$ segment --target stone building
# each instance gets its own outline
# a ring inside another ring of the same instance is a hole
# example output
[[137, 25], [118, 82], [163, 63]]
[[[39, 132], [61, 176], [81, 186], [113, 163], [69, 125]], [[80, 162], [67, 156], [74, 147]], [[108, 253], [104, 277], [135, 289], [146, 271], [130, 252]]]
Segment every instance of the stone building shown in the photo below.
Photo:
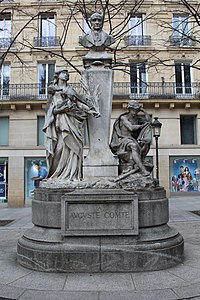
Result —
[[[158, 117], [163, 126], [159, 140], [159, 169], [160, 185], [164, 186], [169, 193], [194, 192], [199, 192], [200, 157], [199, 153], [200, 145], [200, 114], [198, 109], [200, 105], [199, 60], [199, 47], [197, 25], [187, 10], [176, 1], [127, 1], [125, 6], [115, 15], [116, 11], [112, 11], [113, 33], [117, 38], [112, 50], [114, 61], [113, 65], [114, 75], [112, 124], [116, 117], [126, 110], [127, 103], [132, 99], [138, 100], [153, 117]], [[76, 5], [70, 6], [69, 1], [49, 0], [34, 0], [27, 4], [26, 0], [5, 0], [0, 2], [0, 40], [1, 70], [0, 112], [0, 202], [7, 202], [9, 207], [19, 207], [30, 203], [34, 187], [31, 177], [35, 176], [34, 163], [39, 163], [42, 167], [46, 166], [45, 158], [44, 137], [42, 132], [47, 98], [47, 85], [53, 80], [54, 70], [66, 66], [70, 72], [70, 83], [80, 92], [81, 88], [79, 81], [82, 68], [82, 57], [88, 52], [78, 42], [78, 37], [83, 35], [82, 27], [87, 32], [88, 25]], [[192, 176], [184, 186], [172, 184], [172, 179], [180, 174], [187, 166]], [[149, 158], [155, 165], [156, 159], [155, 141], [153, 137]], [[95, 10], [94, 5], [87, 4], [88, 15]], [[110, 31], [109, 22], [105, 21], [104, 30]], [[116, 9], [118, 0], [114, 0]], [[121, 30], [125, 33], [120, 36]], [[85, 150], [87, 152], [87, 140]]]

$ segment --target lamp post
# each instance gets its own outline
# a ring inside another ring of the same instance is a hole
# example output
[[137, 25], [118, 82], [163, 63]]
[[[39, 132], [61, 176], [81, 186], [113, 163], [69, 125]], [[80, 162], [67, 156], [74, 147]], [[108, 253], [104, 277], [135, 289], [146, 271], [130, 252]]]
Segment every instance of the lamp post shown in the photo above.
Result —
[[161, 129], [162, 123], [159, 122], [158, 117], [154, 117], [154, 120], [151, 125], [152, 125], [153, 131], [153, 136], [155, 137], [156, 145], [156, 177], [159, 181], [159, 170], [158, 153], [158, 139], [160, 136]]

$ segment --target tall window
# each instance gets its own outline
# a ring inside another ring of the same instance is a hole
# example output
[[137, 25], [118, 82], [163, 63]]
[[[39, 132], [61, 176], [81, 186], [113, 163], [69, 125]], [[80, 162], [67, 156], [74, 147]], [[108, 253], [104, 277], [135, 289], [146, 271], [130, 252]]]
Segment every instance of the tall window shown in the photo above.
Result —
[[44, 125], [45, 119], [45, 117], [43, 116], [38, 116], [37, 119], [37, 144], [38, 146], [43, 145], [44, 145], [44, 134], [43, 129], [42, 131]]
[[11, 40], [11, 14], [7, 13], [8, 14], [0, 14], [0, 48], [6, 48], [10, 46]]
[[147, 77], [146, 66], [144, 63], [140, 63], [136, 64], [137, 63], [132, 63], [130, 66], [130, 71], [131, 89], [131, 93], [138, 94], [146, 94], [147, 92]]
[[197, 143], [196, 134], [196, 116], [194, 115], [182, 115], [180, 116], [180, 120], [181, 138], [181, 144], [195, 144]]
[[173, 29], [173, 43], [180, 46], [189, 45], [190, 41], [191, 41], [189, 38], [189, 29], [188, 20], [189, 16], [187, 15], [173, 15], [172, 25]]
[[40, 64], [38, 64], [38, 73], [39, 91], [39, 95], [47, 95], [47, 88], [50, 83], [53, 79], [55, 70], [55, 64], [49, 63], [50, 64], [42, 63]]
[[135, 15], [130, 18], [129, 25], [130, 32], [129, 41], [129, 45], [144, 45], [144, 25], [143, 16], [141, 15]]
[[85, 34], [89, 33], [91, 29], [90, 28], [90, 27], [85, 18], [83, 20], [83, 29]]
[[10, 75], [10, 65], [8, 64], [4, 64], [1, 69], [0, 72], [0, 85], [1, 83], [0, 96], [2, 97], [7, 96], [9, 95], [9, 91]]
[[56, 42], [56, 30], [55, 19], [55, 15], [53, 14], [48, 14], [50, 15], [43, 14], [45, 15], [41, 15], [40, 24], [40, 36], [41, 40], [40, 42], [40, 46], [44, 47], [51, 46], [55, 46]]
[[9, 117], [0, 117], [0, 146], [8, 146], [9, 144]]
[[189, 63], [175, 63], [175, 71], [176, 89], [176, 94], [190, 94], [192, 93], [191, 84], [191, 68]]

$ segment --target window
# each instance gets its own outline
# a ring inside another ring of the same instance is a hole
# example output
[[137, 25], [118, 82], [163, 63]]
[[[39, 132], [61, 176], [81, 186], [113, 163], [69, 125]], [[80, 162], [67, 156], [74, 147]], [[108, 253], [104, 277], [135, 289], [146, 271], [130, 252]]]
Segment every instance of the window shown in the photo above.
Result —
[[84, 17], [83, 22], [83, 26], [84, 34], [85, 34], [89, 33], [91, 29], [90, 29], [89, 25]]
[[44, 145], [44, 134], [43, 129], [42, 131], [44, 125], [45, 119], [45, 117], [43, 116], [38, 116], [37, 119], [37, 144], [38, 146], [43, 145]]
[[3, 157], [1, 158], [0, 159], [0, 203], [3, 202], [7, 202], [8, 186], [8, 158]]
[[131, 93], [134, 94], [146, 94], [147, 92], [147, 78], [146, 65], [143, 63], [135, 64], [137, 63], [131, 63], [130, 67], [130, 71], [131, 89]]
[[9, 13], [5, 14], [1, 14], [0, 17], [0, 48], [6, 48], [10, 46], [11, 40], [11, 14], [7, 14]]
[[126, 41], [124, 42], [129, 42], [129, 45], [133, 46], [140, 45], [145, 45], [150, 44], [150, 38], [151, 37], [143, 35], [145, 34], [144, 20], [144, 16], [140, 15], [135, 15], [130, 18], [129, 25], [130, 34], [128, 38], [129, 38], [129, 41], [124, 40]]
[[200, 184], [199, 186], [200, 178], [200, 157], [198, 156], [177, 156], [173, 157], [170, 157], [170, 175], [169, 180], [171, 188], [171, 192], [200, 192]]
[[39, 95], [47, 95], [47, 88], [51, 81], [53, 80], [54, 76], [55, 68], [55, 64], [51, 64], [51, 63], [48, 64], [44, 63], [45, 64], [41, 63], [42, 64], [38, 64], [38, 73], [39, 91]]
[[196, 116], [194, 115], [181, 115], [180, 117], [180, 121], [181, 139], [181, 144], [195, 144], [197, 143], [196, 136]]
[[55, 16], [54, 14], [47, 15], [45, 14], [43, 15], [41, 15], [40, 26], [40, 36], [41, 40], [40, 46], [42, 47], [55, 46], [56, 42], [55, 31], [56, 33]]
[[176, 89], [176, 94], [190, 94], [192, 93], [191, 84], [191, 68], [189, 63], [175, 63], [175, 71]]
[[0, 146], [8, 146], [9, 144], [9, 117], [0, 117]]
[[131, 35], [138, 36], [143, 36], [144, 34], [144, 29], [143, 16], [141, 15], [135, 15], [130, 18], [129, 27], [131, 34]]
[[25, 168], [24, 172], [25, 176], [25, 200], [31, 200], [33, 195], [32, 193], [34, 189], [34, 181], [30, 178], [38, 176], [38, 171], [35, 167], [35, 164], [39, 164], [41, 168], [47, 170], [46, 162], [46, 158], [44, 157], [28, 157], [30, 158], [25, 158]]
[[188, 20], [189, 16], [187, 15], [173, 15], [172, 25], [173, 29], [173, 35], [172, 40], [174, 45], [182, 46], [186, 45], [190, 45], [191, 41], [189, 38], [189, 31]]
[[8, 96], [9, 95], [9, 91], [10, 75], [10, 65], [8, 64], [4, 64], [1, 69], [0, 76], [1, 92], [0, 91], [1, 95], [0, 93], [1, 98], [5, 96]]

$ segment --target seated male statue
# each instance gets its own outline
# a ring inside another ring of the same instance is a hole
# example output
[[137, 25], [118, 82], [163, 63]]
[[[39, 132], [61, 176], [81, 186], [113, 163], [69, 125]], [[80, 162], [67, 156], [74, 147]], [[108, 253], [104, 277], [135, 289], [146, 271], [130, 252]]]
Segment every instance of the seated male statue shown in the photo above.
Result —
[[131, 101], [128, 105], [128, 112], [121, 115], [118, 118], [114, 123], [112, 137], [110, 145], [111, 150], [114, 154], [118, 156], [119, 160], [120, 173], [125, 174], [133, 174], [138, 172], [142, 175], [145, 176], [149, 175], [151, 170], [152, 166], [144, 160], [150, 148], [151, 138], [150, 116], [141, 106], [137, 101]]

